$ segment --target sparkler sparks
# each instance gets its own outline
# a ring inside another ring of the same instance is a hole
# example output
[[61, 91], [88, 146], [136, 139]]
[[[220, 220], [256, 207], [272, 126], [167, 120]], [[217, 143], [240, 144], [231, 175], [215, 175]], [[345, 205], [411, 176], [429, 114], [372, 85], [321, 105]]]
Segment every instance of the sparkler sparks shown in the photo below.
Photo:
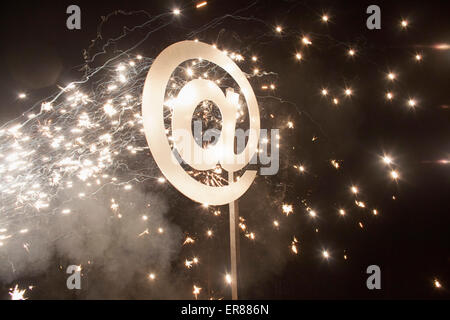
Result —
[[196, 6], [197, 9], [204, 7], [207, 5], [207, 1], [201, 1], [203, 2], [199, 2]]
[[26, 294], [26, 289], [24, 289], [22, 290], [18, 288], [18, 285], [14, 286], [16, 287], [10, 289], [9, 295], [11, 296], [11, 300], [26, 300], [26, 298], [24, 296], [25, 292]]
[[308, 212], [310, 216], [310, 217], [315, 218], [317, 215], [315, 211], [313, 210], [308, 210]]
[[384, 163], [388, 165], [392, 164], [392, 158], [390, 156], [386, 155], [384, 155], [383, 158], [382, 157]]
[[197, 300], [198, 296], [199, 295], [202, 288], [198, 287], [195, 285], [193, 286], [194, 290], [193, 288], [193, 293], [195, 297], [196, 301]]
[[307, 46], [312, 44], [312, 43], [309, 38], [305, 36], [305, 37], [302, 38], [302, 43]]
[[[18, 226], [11, 222], [21, 215], [30, 218], [35, 215], [50, 216], [53, 212], [66, 221], [79, 213], [77, 202], [98, 200], [100, 192], [114, 188], [116, 192], [131, 195], [139, 190], [144, 183], [166, 190], [171, 187], [161, 173], [142, 159], [148, 160], [148, 149], [143, 132], [140, 108], [142, 83], [154, 58], [134, 54], [130, 51], [115, 58], [101, 67], [87, 71], [86, 78], [66, 86], [58, 93], [25, 114], [14, 123], [0, 128], [0, 168], [2, 200], [0, 226], [9, 226], [0, 230], [0, 245], [5, 247], [16, 238], [26, 239], [28, 233], [33, 232], [33, 224]], [[285, 88], [282, 77], [267, 70], [267, 60], [260, 49], [223, 47], [217, 37], [214, 47], [240, 65], [254, 88], [267, 121], [277, 121], [289, 136], [295, 134], [302, 124], [291, 113], [287, 116], [272, 110], [266, 101], [276, 100], [275, 94]], [[170, 79], [166, 91], [164, 114], [168, 140], [174, 145], [174, 137], [169, 129], [178, 92], [188, 82], [195, 79], [209, 79], [218, 85], [221, 90], [233, 85], [227, 75], [213, 64], [199, 57], [177, 67]], [[311, 96], [318, 97], [333, 112], [339, 112], [364, 92], [354, 80], [351, 87], [326, 81], [313, 86]], [[302, 156], [295, 159], [286, 156], [287, 166], [295, 178], [305, 180], [318, 177], [317, 163], [322, 162], [331, 173], [344, 175], [348, 167], [345, 159], [336, 153], [318, 161], [310, 161]], [[369, 196], [369, 185], [362, 181], [364, 201], [360, 201], [359, 188], [351, 186], [353, 196], [348, 194], [349, 179], [343, 183], [343, 189], [347, 194], [349, 201], [336, 201], [331, 210], [332, 215], [347, 216], [338, 221], [344, 221], [356, 216], [356, 211], [370, 212], [369, 208], [380, 207]], [[170, 234], [170, 228], [154, 219], [151, 214], [154, 207], [150, 205], [133, 217], [142, 225], [133, 231], [133, 237], [143, 242], [155, 238], [162, 239]], [[265, 223], [271, 228], [267, 233], [280, 234], [290, 226], [286, 221], [301, 216], [305, 220], [305, 214], [294, 214], [294, 205], [298, 208], [301, 195], [296, 199], [284, 194], [279, 199], [269, 199], [278, 214], [281, 205], [282, 214], [290, 218], [271, 216]], [[297, 53], [292, 45], [286, 55], [291, 64], [301, 61], [300, 68], [310, 61], [311, 50], [321, 46], [325, 38], [309, 29], [311, 37], [295, 35], [291, 42], [302, 49]], [[178, 245], [186, 246], [182, 250], [196, 250], [207, 237], [210, 244], [220, 236], [219, 228], [209, 221], [197, 232], [188, 232], [193, 235], [175, 239]], [[404, 95], [402, 88], [396, 86], [397, 74], [389, 71], [386, 82], [384, 70], [379, 77], [386, 86], [374, 94], [382, 99], [392, 100], [401, 101], [414, 108], [418, 102]], [[192, 169], [189, 174], [206, 185], [221, 186], [228, 184], [223, 168], [219, 167], [207, 173]], [[197, 250], [197, 258], [189, 251], [178, 260], [178, 265], [185, 273], [196, 273], [208, 260]], [[243, 217], [238, 223], [244, 241], [255, 240], [252, 245], [268, 238], [265, 232], [259, 232], [249, 216], [248, 223]], [[204, 125], [221, 124], [220, 114], [214, 114], [212, 102], [203, 103], [193, 115], [202, 120]], [[349, 47], [349, 43], [341, 44], [339, 53], [347, 63], [353, 64], [363, 58], [365, 50], [353, 41], [354, 47]], [[118, 196], [109, 203], [109, 196], [106, 207], [116, 222], [123, 217], [122, 223], [131, 216]], [[326, 219], [326, 210], [305, 195], [306, 203], [319, 210], [320, 216], [306, 205], [298, 212], [307, 212], [306, 217], [312, 225]], [[266, 30], [270, 37], [278, 41], [292, 36], [291, 27], [271, 24]], [[402, 180], [390, 156], [384, 155], [383, 161], [386, 165], [384, 175], [401, 182], [407, 171], [400, 169]], [[211, 219], [221, 220], [220, 210], [205, 203], [200, 211]], [[165, 15], [176, 21], [188, 16], [188, 10], [175, 8], [171, 11], [166, 8]], [[299, 241], [291, 235], [284, 243], [284, 249], [299, 254]], [[320, 144], [324, 137], [319, 130], [320, 123], [309, 137], [314, 144]], [[415, 64], [411, 60], [422, 61], [423, 53], [408, 54], [409, 62], [415, 68], [423, 67]], [[248, 122], [248, 115], [242, 111], [237, 113], [237, 124]], [[35, 95], [29, 92], [17, 95], [23, 104]], [[21, 251], [33, 251], [33, 243], [21, 241]], [[17, 285], [11, 295], [22, 299], [26, 290], [19, 290]], [[276, 145], [270, 138], [262, 138], [259, 144], [267, 146]], [[189, 38], [198, 37], [197, 41], [205, 41], [202, 33], [194, 33]], [[193, 293], [196, 300], [202, 289], [194, 285]], [[288, 142], [276, 146], [281, 149], [294, 148]], [[331, 22], [328, 14], [323, 14], [320, 19], [324, 23]], [[357, 220], [351, 223], [355, 229], [365, 226]], [[206, 289], [205, 281], [196, 278], [195, 282]], [[327, 250], [322, 250], [322, 257], [329, 260], [330, 255]], [[196, 3], [195, 8], [206, 7], [207, 1]], [[406, 73], [399, 68], [400, 80], [406, 79]], [[231, 284], [231, 276], [227, 274], [224, 281]], [[156, 280], [155, 273], [150, 273], [148, 279]], [[246, 110], [240, 96], [240, 110]], [[401, 24], [404, 29], [409, 25], [405, 19]], [[350, 209], [354, 202], [360, 209]], [[319, 16], [314, 17], [316, 24], [320, 24]], [[72, 192], [67, 201], [62, 197]], [[373, 215], [378, 215], [378, 210], [372, 209]], [[312, 228], [320, 235], [318, 226]], [[301, 161], [306, 165], [292, 165]], [[343, 106], [330, 108], [330, 104]], [[158, 282], [163, 276], [158, 272]], [[329, 29], [321, 24], [320, 29]], [[368, 229], [370, 224], [363, 220]], [[295, 104], [295, 110], [302, 114]]]
[[436, 289], [437, 288], [439, 289], [442, 288], [442, 286], [438, 279], [434, 279], [433, 283]]
[[388, 92], [386, 93], [386, 97], [388, 100], [392, 100], [394, 97], [393, 93], [392, 92]]
[[411, 98], [411, 99], [408, 100], [408, 106], [411, 107], [415, 107], [417, 103], [416, 100]]
[[294, 237], [291, 243], [291, 250], [294, 254], [298, 254], [298, 239], [297, 241], [296, 237]]
[[285, 215], [286, 213], [286, 216], [291, 215], [289, 214], [293, 213], [293, 206], [290, 204], [283, 204], [282, 206], [282, 210]]
[[399, 177], [399, 175], [397, 171], [393, 170], [392, 172], [391, 170], [391, 177], [395, 180], [397, 180]]

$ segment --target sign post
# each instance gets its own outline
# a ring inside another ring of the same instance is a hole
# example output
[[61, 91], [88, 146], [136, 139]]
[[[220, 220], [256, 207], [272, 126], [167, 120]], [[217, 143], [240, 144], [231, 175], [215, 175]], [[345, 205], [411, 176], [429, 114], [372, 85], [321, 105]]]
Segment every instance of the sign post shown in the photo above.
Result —
[[[239, 250], [239, 214], [238, 199], [229, 204], [230, 234], [230, 243], [231, 277], [232, 300], [238, 300], [238, 276]], [[229, 181], [230, 183], [234, 182], [234, 177], [232, 171], [229, 174]]]
[[[234, 174], [245, 167], [257, 151], [260, 135], [260, 115], [256, 97], [246, 76], [231, 58], [216, 48], [205, 43], [190, 41], [182, 41], [171, 45], [162, 51], [153, 62], [147, 75], [142, 96], [142, 111], [144, 130], [149, 148], [157, 165], [170, 183], [187, 197], [199, 203], [219, 206], [228, 204], [230, 217], [230, 247], [232, 300], [238, 300], [239, 224], [238, 199], [250, 188], [256, 176], [256, 170], [248, 169], [235, 181]], [[218, 66], [228, 73], [238, 86], [240, 93], [236, 93], [230, 88], [224, 93], [217, 83], [208, 79], [191, 79], [180, 89], [171, 109], [172, 113], [172, 136], [173, 146], [169, 143], [166, 130], [164, 105], [167, 85], [176, 69], [188, 60], [201, 58]], [[194, 139], [191, 129], [192, 115], [199, 103], [206, 100], [214, 102], [220, 110], [222, 117], [222, 130], [217, 142], [207, 148], [200, 147]], [[228, 175], [228, 185], [222, 186], [207, 185], [197, 180], [184, 170], [172, 149], [177, 149], [180, 158], [195, 170], [201, 171], [214, 170], [219, 162]], [[244, 149], [238, 154], [233, 151], [236, 128], [236, 113], [240, 95], [244, 98], [247, 106], [249, 121], [248, 140]]]

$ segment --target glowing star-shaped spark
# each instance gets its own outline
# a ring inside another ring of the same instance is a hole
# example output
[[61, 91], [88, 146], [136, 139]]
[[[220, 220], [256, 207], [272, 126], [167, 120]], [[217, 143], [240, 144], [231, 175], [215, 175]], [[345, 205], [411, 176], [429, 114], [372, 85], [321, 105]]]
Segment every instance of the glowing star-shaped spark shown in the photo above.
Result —
[[388, 100], [392, 100], [394, 96], [392, 92], [388, 92], [386, 93], [386, 97]]
[[309, 38], [305, 36], [305, 37], [302, 38], [302, 43], [307, 46], [312, 44], [312, 43]]
[[198, 287], [195, 285], [193, 287], [193, 293], [196, 297], [196, 299], [198, 295], [199, 295], [202, 288]]
[[18, 287], [18, 285], [16, 285], [13, 290], [11, 287], [9, 294], [11, 296], [11, 300], [26, 300], [26, 298], [24, 296], [26, 289], [20, 290]]
[[408, 106], [412, 108], [416, 106], [416, 100], [414, 99], [409, 99], [408, 102]]
[[293, 206], [290, 204], [283, 204], [282, 206], [282, 210], [285, 215], [286, 213], [286, 216], [291, 215], [289, 214], [293, 213]]
[[393, 170], [392, 172], [391, 170], [391, 177], [395, 180], [397, 180], [399, 177], [399, 175], [397, 171]]
[[382, 159], [384, 163], [388, 165], [392, 164], [392, 158], [390, 156], [386, 155], [384, 155]]
[[435, 287], [436, 288], [440, 289], [442, 286], [440, 282], [439, 283], [438, 279], [434, 279], [433, 283]]

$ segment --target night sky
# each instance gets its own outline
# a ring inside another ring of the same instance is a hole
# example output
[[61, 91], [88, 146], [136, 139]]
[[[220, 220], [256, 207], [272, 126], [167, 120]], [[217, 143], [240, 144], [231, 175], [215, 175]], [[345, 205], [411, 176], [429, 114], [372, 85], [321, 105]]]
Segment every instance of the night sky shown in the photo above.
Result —
[[[145, 38], [144, 42], [126, 54], [154, 58], [167, 46], [180, 40], [195, 39], [241, 54], [246, 60], [238, 66], [246, 72], [257, 97], [261, 114], [261, 128], [280, 128], [280, 170], [276, 176], [259, 176], [238, 203], [248, 231], [241, 232], [240, 299], [448, 299], [450, 260], [449, 212], [450, 168], [450, 35], [449, 4], [444, 1], [209, 1], [205, 7], [195, 9], [196, 1], [17, 1], [1, 10], [0, 109], [1, 125], [22, 115], [34, 106], [38, 113], [42, 102], [72, 81], [83, 79], [87, 70], [93, 70]], [[153, 178], [133, 185], [135, 192], [123, 192], [123, 185], [104, 188], [103, 194], [90, 197], [71, 214], [86, 217], [74, 222], [76, 237], [59, 216], [65, 205], [64, 195], [55, 195], [50, 209], [11, 214], [3, 203], [0, 215], [12, 217], [15, 225], [25, 218], [31, 234], [6, 239], [0, 250], [0, 298], [9, 299], [9, 288], [34, 286], [24, 294], [29, 299], [193, 299], [192, 286], [202, 287], [199, 299], [231, 298], [230, 288], [223, 279], [229, 270], [228, 206], [206, 208], [186, 198], [167, 182], [162, 184], [156, 180], [161, 175], [147, 150], [137, 157], [121, 155], [122, 166], [109, 173], [126, 180], [130, 170], [142, 166], [150, 169]], [[149, 225], [153, 226], [152, 209], [158, 212], [154, 218], [168, 230], [169, 239], [136, 243], [122, 234], [125, 229], [138, 234], [147, 227], [111, 222], [116, 214], [109, 209], [111, 198], [116, 198], [124, 216], [137, 220], [149, 209]], [[67, 290], [65, 268], [70, 264], [83, 265], [82, 290]], [[71, 4], [80, 5], [82, 15], [81, 30], [67, 30], [65, 9]], [[381, 30], [368, 30], [366, 8], [373, 3], [381, 7]], [[366, 269], [370, 264], [381, 267], [381, 290], [368, 290]], [[390, 168], [381, 159], [388, 154], [399, 177], [393, 180]], [[103, 206], [108, 227], [95, 227], [104, 220], [94, 218]], [[188, 269], [183, 262], [196, 256], [201, 262]], [[102, 37], [96, 39], [102, 17], [114, 12], [101, 27]], [[26, 242], [30, 252], [45, 252], [44, 256], [23, 257], [31, 254], [22, 248]], [[72, 256], [71, 241], [75, 238], [82, 243]], [[293, 205], [293, 212], [287, 216], [282, 212], [283, 204]], [[7, 241], [20, 243], [18, 251], [13, 255]], [[298, 254], [292, 253], [291, 246], [294, 236], [298, 241]], [[195, 243], [182, 245], [188, 235], [195, 239]], [[145, 140], [143, 136], [132, 141], [145, 147]], [[24, 266], [11, 273], [11, 263]], [[103, 46], [124, 32], [127, 36]], [[151, 22], [133, 31], [126, 31], [147, 21]], [[268, 74], [252, 76], [254, 68]], [[352, 195], [351, 186], [358, 186], [358, 196]], [[0, 227], [11, 221], [0, 216]], [[364, 201], [366, 208], [355, 206], [355, 201]], [[179, 17], [172, 14], [174, 7], [181, 10]], [[312, 42], [309, 46], [301, 41], [305, 36]], [[149, 272], [155, 272], [156, 280], [148, 279]], [[88, 82], [93, 93], [100, 88]], [[214, 230], [211, 238], [206, 237], [206, 230]], [[392, 101], [385, 97], [389, 91], [394, 95]], [[316, 212], [318, 217], [311, 217], [309, 207]], [[403, 19], [409, 23], [405, 29], [400, 25]], [[396, 75], [394, 81], [387, 78], [390, 72]], [[77, 192], [85, 192], [82, 186], [75, 186]], [[339, 164], [338, 170], [331, 164], [332, 159]], [[329, 17], [328, 23], [321, 20], [324, 14]], [[274, 83], [275, 89], [261, 88]], [[254, 232], [255, 240], [249, 239], [249, 232]], [[104, 53], [92, 59], [104, 47]], [[64, 241], [64, 250], [56, 242]], [[407, 105], [412, 98], [416, 106]], [[343, 207], [345, 216], [338, 214]], [[220, 216], [213, 215], [220, 208]]]

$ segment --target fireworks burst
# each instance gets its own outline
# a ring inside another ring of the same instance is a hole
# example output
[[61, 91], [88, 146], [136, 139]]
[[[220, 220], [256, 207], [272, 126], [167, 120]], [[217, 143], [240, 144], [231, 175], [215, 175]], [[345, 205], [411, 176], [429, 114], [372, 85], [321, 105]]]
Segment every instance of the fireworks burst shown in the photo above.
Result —
[[[115, 223], [128, 218], [119, 194], [130, 194], [149, 186], [163, 188], [169, 185], [152, 161], [144, 134], [141, 110], [142, 90], [147, 73], [155, 58], [141, 53], [134, 47], [117, 53], [100, 66], [93, 66], [96, 54], [87, 60], [85, 75], [79, 80], [66, 85], [50, 97], [36, 103], [20, 117], [0, 127], [0, 251], [5, 252], [19, 242], [25, 256], [33, 250], [33, 242], [27, 239], [27, 234], [38, 232], [42, 218], [51, 219], [57, 216], [76, 216], [82, 202], [95, 201], [103, 195], [109, 199], [106, 205]], [[297, 113], [314, 123], [314, 134], [308, 137], [308, 143], [320, 144], [325, 134], [318, 134], [322, 129], [320, 123], [297, 105], [277, 98], [276, 94], [283, 85], [283, 76], [265, 69], [263, 52], [254, 49], [250, 44], [222, 45], [218, 38], [200, 39], [210, 44], [234, 61], [243, 71], [257, 94], [264, 122], [273, 127], [280, 126], [282, 134], [292, 137], [301, 127], [292, 114]], [[310, 188], [297, 197], [288, 195], [289, 186], [285, 183], [267, 178], [267, 183], [273, 190], [284, 189], [265, 200], [268, 207], [274, 207], [274, 214], [264, 223], [270, 227], [270, 231], [259, 232], [255, 219], [240, 217], [238, 226], [242, 236], [248, 243], [266, 242], [275, 232], [279, 233], [295, 219], [307, 218], [315, 232], [319, 232], [318, 222], [327, 216], [325, 206], [313, 202]], [[165, 91], [164, 114], [167, 141], [174, 147], [171, 125], [174, 103], [181, 89], [192, 79], [207, 79], [213, 81], [224, 91], [231, 88], [239, 94], [239, 110], [236, 115], [237, 127], [245, 127], [249, 121], [245, 100], [238, 86], [226, 72], [215, 64], [198, 57], [184, 62], [175, 69]], [[328, 149], [327, 157], [309, 162], [304, 159], [293, 159], [290, 150], [297, 146], [282, 143], [284, 138], [279, 136], [275, 140], [264, 137], [259, 145], [275, 145], [284, 152], [281, 170], [302, 181], [319, 176], [315, 169], [321, 161], [333, 175], [344, 176], [346, 161]], [[201, 225], [201, 232], [186, 230], [179, 244], [183, 253], [177, 262], [183, 271], [197, 278], [192, 292], [196, 300], [204, 286], [205, 294], [212, 295], [204, 280], [195, 273], [208, 261], [205, 256], [185, 252], [196, 249], [206, 238], [209, 242], [218, 241], [220, 226]], [[289, 50], [289, 57], [298, 68], [306, 65], [316, 49], [324, 43], [319, 33], [292, 31], [288, 25], [265, 25], [264, 38], [272, 41], [291, 41], [298, 50]], [[353, 211], [372, 212], [371, 217], [379, 215], [378, 205], [371, 200], [364, 182], [359, 181], [353, 186], [348, 178], [347, 184], [338, 186], [347, 193], [346, 197], [329, 212], [343, 220], [356, 216]], [[330, 112], [338, 112], [362, 93], [357, 83], [332, 84], [323, 83], [311, 92], [332, 108]], [[152, 202], [145, 208], [139, 208], [140, 229], [132, 231], [135, 238], [145, 241], [156, 235], [163, 237], [169, 228], [153, 223], [151, 214]], [[192, 121], [200, 121], [203, 129], [221, 129], [221, 113], [212, 101], [203, 101], [195, 110]], [[202, 171], [196, 170], [183, 163], [183, 168], [195, 179], [209, 186], [226, 186], [229, 178], [219, 164], [214, 170]], [[398, 167], [398, 158], [379, 152], [373, 161], [383, 162], [383, 176], [388, 176], [388, 183], [397, 184], [406, 178], [407, 172]], [[389, 106], [399, 100], [405, 109], [420, 107], [424, 101], [419, 94], [415, 98], [403, 95], [397, 87], [388, 87], [377, 93]], [[383, 70], [379, 79], [388, 86], [393, 86], [405, 78], [401, 69]], [[340, 43], [343, 55], [348, 62], [360, 59], [364, 51], [357, 45]], [[174, 19], [186, 17], [191, 13], [183, 8], [174, 8], [169, 12], [151, 19], [152, 23], [160, 21], [161, 28], [170, 23], [165, 20], [168, 14]], [[292, 232], [282, 246], [287, 254], [300, 255], [300, 244]], [[221, 224], [221, 209], [205, 203], [198, 209], [209, 214]], [[322, 258], [331, 261], [340, 257], [329, 243], [326, 250], [320, 249]], [[25, 300], [26, 289], [20, 290], [17, 284], [9, 293], [13, 300]], [[425, 64], [429, 58], [420, 51], [408, 59], [415, 65]], [[318, 23], [325, 27], [332, 24], [337, 17], [327, 14], [321, 15]], [[23, 104], [32, 100], [32, 94], [26, 90], [14, 94]], [[213, 27], [208, 25], [185, 35], [191, 40]], [[285, 104], [293, 104], [292, 112], [274, 112], [273, 104], [280, 108]], [[161, 272], [152, 268], [156, 272], [146, 273], [149, 280], [161, 279]], [[370, 228], [365, 219], [354, 223], [356, 229]], [[194, 10], [201, 10], [212, 5], [205, 1], [195, 4]], [[399, 25], [405, 33], [411, 25], [404, 18]], [[202, 148], [207, 148], [210, 142], [196, 141]], [[308, 245], [301, 233], [302, 251]], [[231, 275], [225, 274], [225, 283], [231, 284]], [[442, 286], [436, 278], [433, 283], [437, 289]], [[214, 21], [218, 26], [225, 17]], [[381, 217], [385, 212], [381, 207]]]

